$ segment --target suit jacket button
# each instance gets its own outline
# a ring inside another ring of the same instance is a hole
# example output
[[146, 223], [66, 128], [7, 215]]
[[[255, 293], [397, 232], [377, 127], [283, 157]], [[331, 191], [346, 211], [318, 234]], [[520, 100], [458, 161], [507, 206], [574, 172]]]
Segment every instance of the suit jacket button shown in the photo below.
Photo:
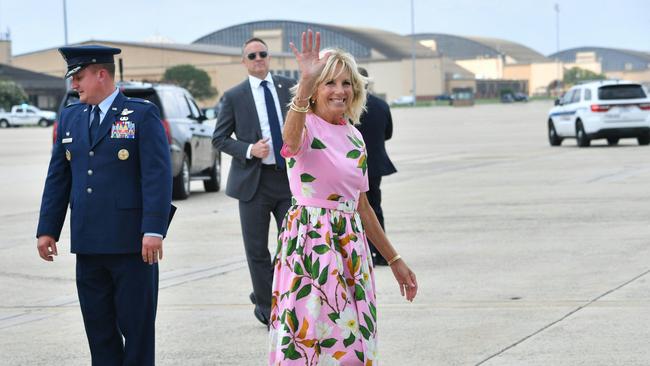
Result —
[[92, 151], [89, 151], [89, 156], [92, 157], [94, 156], [94, 151], [90, 150]]
[[93, 171], [89, 169], [87, 172], [87, 173], [89, 176], [93, 175]]
[[90, 188], [87, 188], [87, 193], [90, 194], [92, 193], [92, 188], [88, 187]]

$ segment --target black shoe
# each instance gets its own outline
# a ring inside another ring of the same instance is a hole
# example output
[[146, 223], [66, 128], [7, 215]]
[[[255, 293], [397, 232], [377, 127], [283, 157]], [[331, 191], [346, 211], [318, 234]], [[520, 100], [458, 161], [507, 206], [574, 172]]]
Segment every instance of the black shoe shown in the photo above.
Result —
[[253, 291], [249, 294], [249, 298], [252, 304], [256, 305], [257, 304], [256, 297]]
[[378, 266], [388, 266], [388, 262], [379, 254], [373, 256], [373, 262], [375, 267]]
[[256, 306], [254, 310], [254, 314], [255, 318], [263, 324], [267, 326], [268, 329], [269, 325], [269, 322], [267, 318], [257, 306]]

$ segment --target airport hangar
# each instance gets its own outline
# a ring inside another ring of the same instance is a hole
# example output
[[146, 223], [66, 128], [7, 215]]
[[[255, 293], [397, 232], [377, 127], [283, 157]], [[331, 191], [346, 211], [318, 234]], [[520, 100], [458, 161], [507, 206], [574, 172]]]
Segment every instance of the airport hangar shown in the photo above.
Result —
[[[264, 39], [268, 44], [272, 56], [271, 73], [298, 77], [297, 65], [289, 48], [289, 42], [299, 42], [301, 32], [308, 28], [321, 32], [324, 47], [340, 47], [352, 53], [360, 65], [367, 68], [372, 79], [374, 92], [388, 100], [412, 94], [412, 37], [382, 30], [281, 20], [266, 20], [235, 25], [214, 32], [199, 38], [190, 44], [171, 43], [161, 40], [154, 42], [132, 42], [101, 40], [89, 40], [79, 44], [102, 44], [121, 48], [124, 67], [123, 80], [159, 81], [168, 67], [180, 64], [191, 64], [208, 72], [216, 89], [221, 93], [245, 79], [246, 73], [241, 64], [241, 45], [247, 39], [254, 36]], [[525, 92], [531, 95], [546, 95], [548, 85], [563, 74], [563, 66], [524, 46], [504, 40], [436, 34], [417, 34], [415, 38], [416, 94], [419, 100], [427, 100], [442, 94], [448, 94], [455, 88], [472, 88], [479, 97], [496, 97], [502, 88]], [[65, 64], [55, 47], [14, 56], [10, 59], [13, 66], [57, 76], [64, 74]], [[206, 106], [213, 105], [218, 97], [200, 102]]]

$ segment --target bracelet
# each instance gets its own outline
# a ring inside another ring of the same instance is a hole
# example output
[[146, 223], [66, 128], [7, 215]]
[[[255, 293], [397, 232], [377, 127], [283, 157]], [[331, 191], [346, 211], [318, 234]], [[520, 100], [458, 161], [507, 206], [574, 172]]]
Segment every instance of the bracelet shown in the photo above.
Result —
[[305, 113], [309, 112], [310, 108], [309, 105], [305, 106], [306, 107], [301, 107], [295, 104], [294, 100], [292, 100], [289, 106], [291, 110], [292, 110], [299, 113]]
[[390, 266], [395, 262], [400, 259], [401, 259], [401, 255], [398, 254], [393, 257], [393, 258], [388, 261], [388, 265]]
[[299, 108], [303, 108], [298, 105], [298, 103], [302, 102], [307, 101], [306, 107], [309, 107], [311, 103], [310, 104], [310, 100], [311, 96], [308, 97], [304, 99], [301, 99], [296, 96], [295, 95], [293, 99], [292, 97], [291, 103], [295, 106]]

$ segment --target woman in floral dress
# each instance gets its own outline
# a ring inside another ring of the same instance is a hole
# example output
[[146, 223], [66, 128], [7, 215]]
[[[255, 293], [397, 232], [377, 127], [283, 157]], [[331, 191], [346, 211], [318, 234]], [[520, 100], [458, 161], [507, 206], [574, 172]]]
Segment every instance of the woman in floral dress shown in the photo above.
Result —
[[352, 365], [377, 366], [377, 315], [374, 280], [366, 235], [374, 242], [382, 255], [387, 258], [402, 294], [411, 302], [418, 291], [415, 276], [388, 241], [365, 195], [368, 185], [365, 145], [360, 134], [349, 122], [357, 122], [365, 104], [365, 79], [358, 72], [352, 55], [339, 50], [331, 50], [319, 56], [320, 36], [317, 32], [314, 45], [312, 31], [302, 34], [302, 51], [291, 45], [302, 73], [285, 122], [283, 154], [286, 158], [293, 203], [286, 216], [279, 237], [275, 260], [270, 332], [270, 365], [298, 365], [305, 366]]

